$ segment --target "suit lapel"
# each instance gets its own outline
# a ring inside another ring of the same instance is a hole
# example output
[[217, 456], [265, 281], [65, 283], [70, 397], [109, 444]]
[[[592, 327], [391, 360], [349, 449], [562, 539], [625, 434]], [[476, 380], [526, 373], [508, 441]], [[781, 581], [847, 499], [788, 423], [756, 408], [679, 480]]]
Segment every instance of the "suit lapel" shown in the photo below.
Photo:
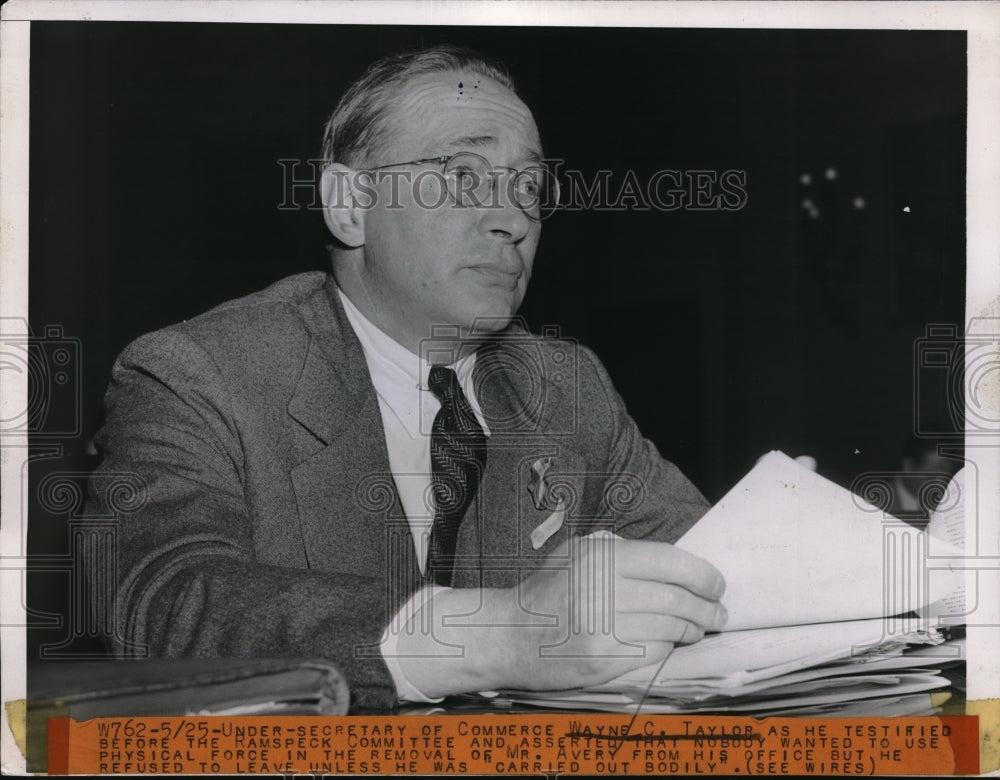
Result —
[[301, 310], [312, 338], [294, 394], [288, 405], [288, 413], [323, 445], [292, 469], [291, 476], [297, 501], [302, 535], [309, 568], [387, 579], [389, 586], [389, 610], [406, 598], [416, 585], [419, 576], [409, 529], [390, 470], [381, 414], [360, 343], [348, 322], [331, 276], [328, 284], [304, 303]]
[[[560, 387], [546, 376], [537, 341], [527, 338], [514, 341], [499, 341], [485, 347], [478, 352], [474, 374], [475, 393], [490, 431], [487, 465], [477, 498], [467, 513], [460, 530], [457, 549], [461, 568], [456, 570], [455, 585], [463, 587], [511, 587], [530, 571], [525, 562], [546, 557], [570, 532], [574, 525], [571, 513], [580, 506], [585, 480], [586, 463], [566, 442], [572, 438], [548, 435], [552, 416], [566, 400]], [[533, 463], [544, 456], [553, 458], [552, 480], [567, 500], [567, 523], [537, 549], [530, 542], [530, 533], [558, 508], [555, 496], [544, 506], [536, 506], [529, 488]]]
[[362, 349], [344, 311], [331, 276], [328, 283], [303, 303], [301, 310], [304, 321], [311, 335], [310, 345], [294, 394], [288, 405], [288, 413], [325, 444], [330, 444], [339, 436], [343, 428], [353, 423], [356, 417], [375, 396]]

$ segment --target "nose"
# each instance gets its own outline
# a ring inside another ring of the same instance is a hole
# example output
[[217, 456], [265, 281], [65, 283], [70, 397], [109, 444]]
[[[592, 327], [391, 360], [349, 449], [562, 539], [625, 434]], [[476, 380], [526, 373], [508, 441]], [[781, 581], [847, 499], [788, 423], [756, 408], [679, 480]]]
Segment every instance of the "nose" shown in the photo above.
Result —
[[495, 170], [491, 176], [493, 185], [492, 196], [477, 207], [481, 210], [480, 225], [481, 230], [507, 243], [516, 243], [523, 239], [532, 228], [532, 221], [516, 202], [513, 197], [512, 189], [516, 172], [507, 170]]

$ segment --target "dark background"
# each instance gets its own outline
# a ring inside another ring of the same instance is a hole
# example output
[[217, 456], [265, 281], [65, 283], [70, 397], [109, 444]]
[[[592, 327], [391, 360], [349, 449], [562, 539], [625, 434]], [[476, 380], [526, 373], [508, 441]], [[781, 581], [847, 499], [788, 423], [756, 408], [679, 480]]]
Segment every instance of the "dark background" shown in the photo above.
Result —
[[[31, 45], [30, 320], [36, 337], [55, 325], [79, 346], [79, 378], [71, 377], [79, 412], [49, 408], [34, 440], [55, 455], [32, 466], [33, 486], [51, 472], [87, 471], [89, 442], [101, 423], [101, 399], [115, 355], [133, 338], [299, 271], [328, 268], [326, 230], [306, 188], [288, 189], [281, 160], [317, 158], [324, 122], [346, 85], [382, 54], [443, 41], [471, 46], [507, 62], [539, 124], [547, 154], [590, 176], [607, 169], [618, 186], [629, 169], [643, 182], [658, 169], [746, 171], [747, 205], [738, 211], [602, 211], [558, 213], [546, 222], [524, 314], [534, 330], [550, 324], [597, 351], [641, 428], [714, 502], [770, 448], [817, 457], [820, 472], [847, 486], [861, 471], [895, 469], [904, 437], [921, 419], [954, 431], [946, 386], [934, 372], [915, 373], [916, 352], [932, 324], [945, 348], [964, 322], [966, 42], [965, 32], [405, 27], [103, 23], [33, 23]], [[35, 630], [29, 652], [66, 636], [64, 575], [32, 574]], [[60, 556], [69, 551], [66, 516], [32, 494], [30, 553]], [[84, 643], [91, 630], [70, 626]], [[293, 197], [301, 207], [280, 209]]]

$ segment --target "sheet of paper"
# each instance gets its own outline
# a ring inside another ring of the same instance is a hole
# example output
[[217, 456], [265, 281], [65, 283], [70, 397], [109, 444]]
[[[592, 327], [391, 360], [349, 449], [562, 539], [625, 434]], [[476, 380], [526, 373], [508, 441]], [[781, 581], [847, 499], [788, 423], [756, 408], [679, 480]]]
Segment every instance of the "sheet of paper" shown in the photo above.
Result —
[[937, 689], [948, 685], [948, 679], [936, 675], [914, 673], [900, 675], [895, 685], [864, 682], [839, 688], [805, 693], [792, 693], [771, 698], [754, 696], [731, 700], [719, 699], [696, 703], [679, 702], [664, 698], [653, 697], [627, 702], [612, 700], [595, 700], [584, 702], [578, 699], [555, 696], [549, 698], [512, 694], [507, 701], [514, 704], [527, 704], [549, 708], [563, 708], [570, 709], [583, 706], [591, 710], [653, 714], [709, 713], [714, 712], [759, 712], [769, 716], [777, 710], [788, 710], [790, 715], [800, 708], [822, 707], [828, 711], [839, 705], [849, 705], [855, 702], [883, 698], [895, 699], [901, 696]]
[[863, 684], [830, 691], [801, 695], [793, 695], [777, 699], [741, 701], [727, 705], [724, 709], [728, 711], [759, 711], [768, 715], [770, 710], [788, 706], [802, 707], [845, 702], [852, 702], [889, 695], [895, 696], [932, 690], [949, 686], [949, 680], [938, 675], [916, 674], [900, 675], [899, 683], [893, 687]]
[[767, 713], [772, 716], [818, 717], [865, 717], [869, 718], [882, 717], [931, 716], [938, 712], [931, 697], [942, 694], [915, 693], [902, 696], [876, 699], [866, 699], [856, 703], [838, 703], [831, 705], [820, 705], [805, 707], [797, 707], [781, 710], [772, 710]]
[[667, 685], [657, 685], [655, 690], [658, 695], [667, 695], [693, 700], [717, 696], [736, 697], [771, 691], [783, 686], [799, 685], [832, 686], [846, 684], [846, 680], [856, 680], [863, 675], [874, 682], [881, 675], [913, 672], [921, 668], [933, 669], [957, 659], [939, 656], [916, 657], [908, 654], [870, 663], [838, 663], [822, 665], [799, 672], [794, 672], [741, 685], [724, 685], [714, 681], [680, 681]]
[[923, 615], [938, 620], [943, 624], [964, 624], [967, 611], [966, 600], [966, 590], [969, 578], [975, 579], [975, 570], [953, 573], [944, 567], [948, 557], [960, 554], [964, 557], [967, 534], [966, 525], [965, 500], [966, 490], [964, 467], [953, 476], [938, 506], [932, 514], [927, 527], [929, 538], [929, 572], [928, 591], [936, 596], [933, 601], [919, 612]]
[[[966, 489], [964, 466], [952, 478], [931, 517], [928, 526], [928, 531], [932, 538], [943, 541], [952, 548], [963, 549], [967, 535], [964, 510]], [[932, 554], [938, 554], [937, 546], [932, 541], [931, 550]]]
[[[842, 487], [809, 470], [777, 450], [768, 454], [677, 542], [677, 546], [711, 561], [726, 576], [727, 588], [723, 601], [730, 613], [726, 631], [765, 627], [863, 619], [914, 611], [961, 589], [965, 582], [963, 572], [938, 569], [928, 553], [928, 534], [890, 517]], [[962, 552], [944, 543], [935, 543], [935, 555], [961, 559]]]
[[656, 674], [654, 685], [684, 679], [716, 678], [738, 685], [846, 658], [880, 647], [886, 642], [935, 641], [932, 637], [919, 634], [900, 636], [887, 636], [882, 619], [861, 620], [833, 624], [817, 624], [728, 632], [710, 635], [695, 644], [676, 648], [663, 665], [656, 664], [636, 669], [598, 688], [612, 688], [617, 686], [644, 688]]

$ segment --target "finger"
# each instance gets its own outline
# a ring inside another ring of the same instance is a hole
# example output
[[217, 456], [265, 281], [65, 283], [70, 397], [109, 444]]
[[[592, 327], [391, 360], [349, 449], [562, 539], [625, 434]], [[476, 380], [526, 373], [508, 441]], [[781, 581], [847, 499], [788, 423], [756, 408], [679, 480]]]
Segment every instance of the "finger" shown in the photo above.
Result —
[[600, 644], [590, 647], [587, 652], [588, 659], [594, 663], [594, 669], [619, 667], [617, 671], [611, 674], [607, 679], [611, 679], [620, 675], [630, 669], [635, 669], [661, 661], [672, 653], [679, 643], [656, 640], [627, 639], [617, 631], [615, 636]]
[[811, 471], [816, 472], [818, 467], [817, 461], [814, 457], [807, 455], [802, 455], [795, 458], [795, 462]]
[[651, 580], [679, 585], [695, 594], [711, 599], [718, 599], [725, 591], [725, 581], [722, 573], [707, 561], [668, 543], [636, 540], [619, 540], [615, 546], [615, 559], [616, 571], [623, 577], [634, 579]]
[[637, 580], [625, 579], [616, 581], [614, 592], [614, 607], [617, 614], [642, 613], [664, 615], [683, 619], [709, 630], [721, 630], [727, 619], [728, 615], [724, 607], [718, 602], [700, 597], [680, 586], [662, 583], [651, 580]]
[[704, 627], [681, 618], [655, 613], [630, 613], [616, 616], [614, 627], [614, 636], [622, 642], [644, 643], [666, 642], [680, 644], [690, 644], [703, 638], [705, 634]]
[[632, 652], [635, 652], [634, 648], [638, 645], [639, 654], [629, 666], [634, 669], [660, 663], [672, 654], [679, 643], [653, 640], [622, 640], [623, 642], [628, 641]]

